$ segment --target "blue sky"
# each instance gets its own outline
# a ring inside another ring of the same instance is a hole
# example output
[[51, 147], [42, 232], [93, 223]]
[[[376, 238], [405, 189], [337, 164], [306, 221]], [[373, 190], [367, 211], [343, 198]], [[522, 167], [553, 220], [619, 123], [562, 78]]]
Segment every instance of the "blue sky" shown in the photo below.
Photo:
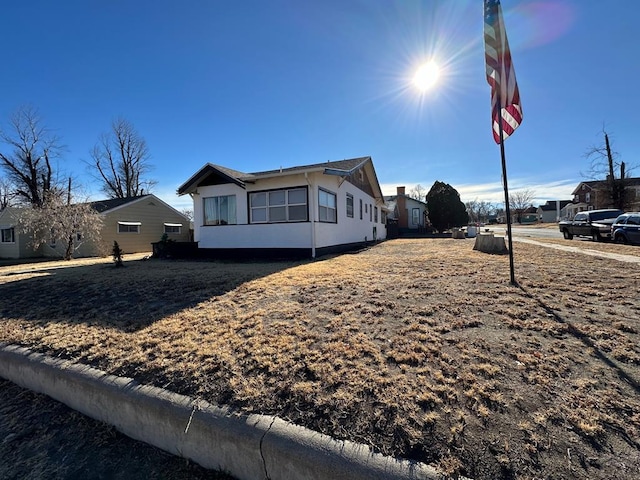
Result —
[[[46, 125], [55, 130], [67, 147], [57, 169], [78, 179], [98, 199], [98, 189], [84, 163], [100, 134], [107, 131], [113, 118], [121, 116], [131, 121], [149, 144], [157, 195], [177, 208], [189, 208], [189, 197], [176, 197], [175, 189], [207, 162], [249, 172], [371, 155], [384, 193], [391, 194], [402, 184], [409, 190], [418, 183], [428, 189], [437, 179], [453, 185], [464, 199], [502, 200], [500, 153], [491, 136], [490, 91], [485, 78], [482, 0], [184, 0], [81, 0], [47, 1], [24, 0], [4, 3], [0, 17], [3, 47], [0, 81], [0, 124], [25, 103], [37, 108]], [[602, 142], [603, 127], [609, 132], [615, 150], [628, 165], [637, 164], [640, 61], [639, 3], [633, 0], [556, 0], [550, 1], [502, 0], [502, 4], [523, 107], [523, 124], [505, 143], [510, 191], [528, 187], [536, 193], [536, 202], [567, 198], [588, 169], [585, 151]], [[416, 69], [430, 59], [441, 66], [441, 78], [432, 89], [421, 93], [411, 82]]]

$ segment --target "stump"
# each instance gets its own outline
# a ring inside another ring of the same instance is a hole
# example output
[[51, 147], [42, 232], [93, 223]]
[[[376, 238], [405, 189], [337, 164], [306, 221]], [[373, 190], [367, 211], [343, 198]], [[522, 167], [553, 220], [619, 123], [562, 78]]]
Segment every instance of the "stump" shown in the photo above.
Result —
[[465, 232], [462, 230], [458, 228], [454, 228], [452, 231], [452, 238], [455, 239], [465, 239]]
[[477, 234], [473, 250], [476, 250], [487, 253], [499, 254], [503, 254], [508, 252], [505, 244], [504, 237], [495, 237], [493, 233], [482, 233], [478, 235]]

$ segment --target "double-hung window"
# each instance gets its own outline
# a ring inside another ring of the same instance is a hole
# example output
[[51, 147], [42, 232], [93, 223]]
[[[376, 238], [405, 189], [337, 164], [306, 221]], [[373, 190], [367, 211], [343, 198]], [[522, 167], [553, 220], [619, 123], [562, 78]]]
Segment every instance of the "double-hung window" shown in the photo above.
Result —
[[237, 224], [236, 215], [236, 195], [224, 196], [206, 197], [203, 199], [204, 203], [204, 225], [211, 226], [233, 224]]
[[0, 237], [1, 243], [15, 243], [15, 232], [13, 227], [10, 227], [6, 228], [2, 228], [0, 231]]
[[307, 221], [308, 217], [307, 200], [307, 192], [306, 188], [293, 188], [285, 189], [250, 193], [249, 197], [250, 207], [250, 223], [269, 223], [298, 222]]
[[346, 195], [346, 213], [347, 217], [353, 218], [354, 216], [354, 202], [353, 195], [352, 195], [348, 193]]
[[319, 189], [319, 222], [325, 222], [336, 223], [337, 221], [336, 194], [326, 191], [327, 190]]

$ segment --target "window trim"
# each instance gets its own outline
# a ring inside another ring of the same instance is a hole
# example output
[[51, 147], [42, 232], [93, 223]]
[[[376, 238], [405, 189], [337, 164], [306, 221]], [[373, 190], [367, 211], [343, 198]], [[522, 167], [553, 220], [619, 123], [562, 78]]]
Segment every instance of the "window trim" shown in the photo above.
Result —
[[[301, 223], [309, 221], [309, 190], [306, 185], [255, 191], [247, 192], [248, 224], [274, 224]], [[269, 214], [271, 207], [284, 207], [286, 214], [286, 220], [280, 220], [270, 221]], [[289, 192], [295, 190], [304, 190], [305, 198], [304, 203], [289, 203]], [[300, 207], [305, 206], [305, 218], [289, 220], [289, 207]], [[273, 205], [269, 205], [269, 194], [276, 192], [284, 192], [285, 199], [283, 204]], [[265, 194], [265, 206], [252, 207], [252, 195]], [[266, 220], [254, 221], [253, 211], [264, 208], [266, 216]]]
[[[318, 189], [318, 221], [322, 223], [338, 223], [337, 195], [336, 193], [324, 188], [320, 187]], [[322, 192], [333, 197], [335, 207], [331, 207], [321, 204], [320, 195]], [[321, 208], [326, 208], [327, 211], [334, 210], [334, 220], [322, 220], [320, 214]]]

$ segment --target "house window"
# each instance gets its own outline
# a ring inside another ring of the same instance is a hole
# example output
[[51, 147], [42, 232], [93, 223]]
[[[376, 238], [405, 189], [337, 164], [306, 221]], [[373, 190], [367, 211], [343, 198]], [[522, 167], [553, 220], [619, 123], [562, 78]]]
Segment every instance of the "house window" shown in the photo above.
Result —
[[203, 199], [204, 205], [204, 225], [208, 226], [212, 226], [232, 224], [236, 224], [236, 195], [231, 195], [227, 196], [206, 197]]
[[13, 226], [8, 228], [2, 228], [0, 231], [1, 239], [1, 243], [15, 243], [15, 234]]
[[337, 221], [336, 199], [336, 195], [332, 193], [325, 190], [319, 189], [319, 222], [327, 222], [336, 223]]
[[307, 198], [307, 192], [306, 188], [294, 188], [290, 189], [285, 189], [250, 193], [250, 223], [274, 223], [307, 221], [308, 217]]
[[415, 225], [419, 225], [420, 223], [420, 212], [419, 208], [413, 208], [412, 211], [412, 224]]
[[374, 223], [377, 223], [378, 221], [378, 208], [376, 207], [374, 207]]
[[373, 210], [372, 212], [373, 209], [371, 204], [369, 204], [369, 210], [370, 222], [374, 221], [372, 219]]
[[168, 223], [164, 223], [164, 233], [167, 234], [181, 234], [182, 224]]
[[359, 206], [360, 220], [364, 219], [363, 218], [363, 201], [361, 198], [359, 201]]
[[354, 216], [354, 212], [353, 195], [347, 193], [346, 196], [346, 213], [347, 217], [353, 218]]
[[386, 224], [386, 215], [387, 217], [386, 211], [385, 211], [381, 209], [381, 222], [382, 224]]
[[141, 222], [118, 222], [118, 233], [140, 233], [140, 230]]
[[589, 203], [591, 200], [590, 196], [590, 192], [586, 192], [588, 193], [585, 193], [585, 199], [586, 203]]

